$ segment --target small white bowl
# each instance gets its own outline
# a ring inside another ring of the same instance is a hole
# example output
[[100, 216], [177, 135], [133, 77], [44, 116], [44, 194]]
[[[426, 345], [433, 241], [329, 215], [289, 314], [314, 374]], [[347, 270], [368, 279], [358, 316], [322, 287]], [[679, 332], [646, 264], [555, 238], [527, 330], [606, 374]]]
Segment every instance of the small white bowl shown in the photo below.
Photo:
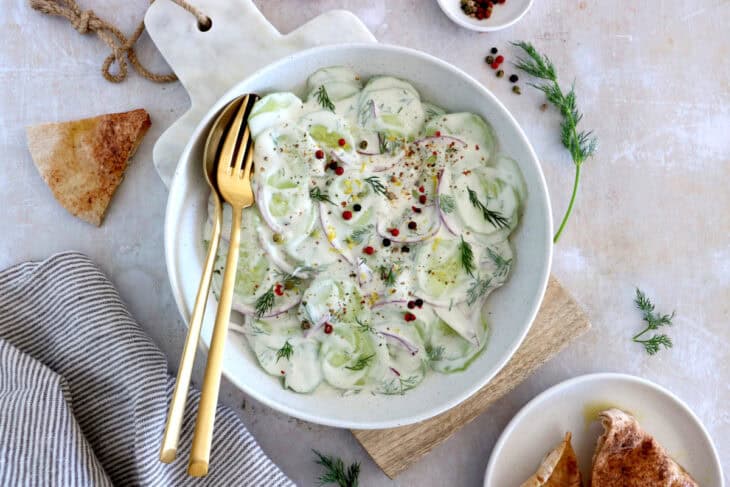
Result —
[[454, 22], [470, 30], [485, 32], [497, 31], [509, 27], [517, 22], [525, 15], [532, 5], [533, 0], [508, 0], [503, 4], [494, 5], [491, 17], [487, 19], [478, 20], [465, 14], [461, 8], [461, 4], [460, 0], [438, 0], [438, 3], [443, 12]]
[[[204, 181], [200, 162], [208, 129], [217, 111], [235, 96], [247, 92], [302, 91], [305, 80], [313, 71], [326, 66], [347, 65], [366, 78], [378, 74], [386, 74], [410, 80], [424, 99], [438, 104], [453, 112], [468, 111], [480, 114], [492, 123], [502, 151], [517, 161], [523, 173], [528, 189], [523, 218], [512, 240], [515, 250], [515, 262], [509, 281], [489, 298], [486, 304], [491, 326], [489, 340], [485, 350], [465, 371], [447, 375], [433, 373], [418, 387], [401, 396], [389, 396], [365, 394], [346, 396], [324, 387], [312, 394], [299, 394], [282, 388], [279, 379], [267, 374], [258, 364], [241, 334], [229, 333], [223, 360], [223, 373], [233, 383], [255, 399], [275, 409], [304, 420], [342, 428], [371, 429], [394, 427], [425, 420], [457, 405], [482, 387], [501, 370], [525, 337], [536, 315], [547, 285], [552, 255], [552, 219], [546, 184], [535, 152], [514, 118], [492, 93], [462, 71], [430, 55], [406, 48], [376, 44], [349, 44], [315, 48], [288, 56], [258, 71], [234, 87], [213, 106], [198, 126], [182, 155], [170, 188], [165, 225], [165, 246], [167, 267], [173, 293], [184, 321], [188, 321], [196, 293], [205, 253], [202, 234], [207, 214], [208, 188]], [[210, 342], [217, 304], [211, 294], [200, 337], [205, 345]]]
[[493, 449], [485, 475], [484, 487], [518, 486], [534, 473], [545, 454], [559, 444], [567, 430], [572, 433], [572, 445], [576, 453], [583, 478], [587, 486], [592, 458], [597, 439], [603, 431], [601, 424], [590, 419], [597, 410], [615, 407], [633, 414], [647, 432], [654, 436], [675, 460], [692, 475], [701, 486], [724, 487], [719, 457], [708, 433], [694, 413], [676, 396], [667, 390], [647, 380], [630, 375], [614, 373], [601, 373], [580, 376], [555, 385], [528, 402], [507, 426]]

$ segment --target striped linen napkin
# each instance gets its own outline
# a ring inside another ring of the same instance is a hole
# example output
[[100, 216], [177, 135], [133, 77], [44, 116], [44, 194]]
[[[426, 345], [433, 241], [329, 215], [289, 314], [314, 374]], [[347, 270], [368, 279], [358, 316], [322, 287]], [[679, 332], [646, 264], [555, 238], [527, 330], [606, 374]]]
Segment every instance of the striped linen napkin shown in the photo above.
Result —
[[190, 391], [178, 459], [170, 465], [158, 461], [158, 452], [174, 381], [167, 373], [165, 356], [134, 321], [109, 280], [85, 255], [70, 252], [55, 255], [42, 262], [24, 263], [0, 272], [0, 486], [84, 486], [107, 485], [181, 486], [194, 485], [253, 486], [294, 486], [267, 457], [235, 414], [223, 406], [218, 408], [209, 475], [199, 480], [187, 477], [186, 469], [199, 392]]

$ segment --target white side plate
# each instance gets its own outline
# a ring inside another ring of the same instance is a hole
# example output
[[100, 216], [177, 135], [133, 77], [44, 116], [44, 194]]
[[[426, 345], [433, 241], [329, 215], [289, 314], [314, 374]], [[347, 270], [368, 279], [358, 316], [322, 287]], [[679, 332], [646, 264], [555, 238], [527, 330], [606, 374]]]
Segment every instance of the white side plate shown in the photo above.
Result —
[[585, 485], [588, 485], [591, 462], [597, 439], [604, 430], [598, 421], [590, 419], [597, 410], [616, 407], [634, 415], [640, 423], [701, 486], [724, 487], [719, 458], [711, 439], [700, 421], [684, 403], [669, 391], [647, 380], [626, 374], [605, 373], [585, 375], [561, 383], [545, 391], [525, 405], [506, 427], [494, 448], [485, 475], [484, 487], [519, 486], [535, 472], [545, 454], [561, 442], [566, 431], [572, 432], [572, 444], [576, 452]]
[[490, 18], [479, 20], [465, 14], [462, 10], [460, 0], [438, 0], [438, 4], [442, 10], [451, 20], [465, 28], [472, 30], [484, 32], [497, 31], [511, 26], [517, 22], [525, 15], [532, 5], [533, 0], [508, 0], [503, 4], [494, 5]]

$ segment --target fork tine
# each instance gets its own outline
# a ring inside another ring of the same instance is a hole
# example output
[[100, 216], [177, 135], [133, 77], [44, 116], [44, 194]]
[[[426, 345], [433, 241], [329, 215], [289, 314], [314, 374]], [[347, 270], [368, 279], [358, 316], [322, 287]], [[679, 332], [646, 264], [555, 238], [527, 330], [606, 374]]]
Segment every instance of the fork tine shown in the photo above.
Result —
[[230, 169], [234, 164], [234, 159], [239, 136], [240, 129], [245, 111], [247, 97], [244, 97], [224, 136], [223, 142], [218, 159], [218, 174], [230, 174]]
[[[237, 173], [244, 169], [244, 163], [249, 167], [250, 159], [249, 155], [252, 151], [252, 140], [248, 124], [247, 123], [241, 132], [237, 145], [235, 159], [232, 163], [235, 173]], [[257, 95], [251, 94], [244, 97], [242, 108], [245, 107], [243, 118], [244, 120], [248, 120], [251, 109], [258, 99]]]

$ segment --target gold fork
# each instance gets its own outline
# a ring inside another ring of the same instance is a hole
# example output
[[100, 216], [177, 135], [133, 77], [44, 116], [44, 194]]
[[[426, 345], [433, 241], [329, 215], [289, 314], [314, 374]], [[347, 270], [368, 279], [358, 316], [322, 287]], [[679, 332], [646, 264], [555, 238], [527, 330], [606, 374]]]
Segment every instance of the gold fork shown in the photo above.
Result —
[[244, 97], [222, 146], [217, 169], [217, 187], [221, 196], [232, 208], [232, 221], [228, 252], [213, 333], [210, 345], [193, 439], [188, 474], [197, 477], [206, 475], [208, 470], [215, 414], [220, 384], [224, 348], [230, 316], [239, 252], [242, 211], [255, 202], [250, 180], [253, 157], [253, 143], [247, 122], [252, 107], [258, 99], [257, 95], [249, 94]]

